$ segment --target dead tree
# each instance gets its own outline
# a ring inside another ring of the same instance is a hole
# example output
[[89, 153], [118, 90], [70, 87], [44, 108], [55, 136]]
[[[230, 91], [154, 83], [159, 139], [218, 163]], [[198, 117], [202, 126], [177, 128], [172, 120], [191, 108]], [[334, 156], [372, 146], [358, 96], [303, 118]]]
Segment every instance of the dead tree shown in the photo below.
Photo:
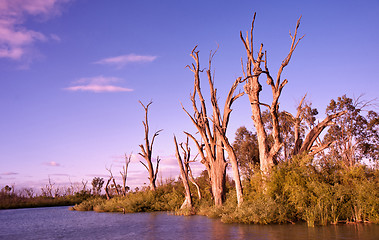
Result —
[[143, 125], [144, 125], [145, 135], [145, 145], [141, 144], [142, 145], [139, 145], [141, 149], [141, 153], [138, 153], [145, 159], [146, 163], [146, 165], [144, 162], [140, 161], [145, 167], [148, 171], [149, 172], [149, 176], [148, 178], [150, 182], [150, 190], [155, 191], [156, 189], [156, 180], [158, 172], [159, 164], [160, 160], [157, 156], [155, 170], [154, 170], [152, 162], [152, 151], [154, 142], [156, 135], [157, 137], [162, 130], [162, 129], [155, 132], [150, 143], [149, 139], [149, 135], [148, 114], [148, 110], [149, 106], [153, 103], [150, 101], [146, 106], [140, 101], [139, 101], [145, 111], [145, 121], [142, 121]]
[[287, 112], [283, 112], [291, 119], [294, 124], [294, 142], [295, 140], [294, 148], [292, 152], [292, 156], [298, 155], [303, 153], [307, 153], [311, 155], [314, 155], [324, 150], [330, 146], [333, 142], [327, 142], [322, 145], [320, 141], [317, 145], [314, 144], [319, 137], [322, 131], [327, 127], [333, 124], [332, 120], [345, 114], [348, 111], [343, 111], [335, 113], [336, 114], [329, 115], [322, 121], [315, 125], [312, 123], [309, 131], [303, 140], [300, 136], [301, 130], [301, 124], [306, 116], [303, 115], [304, 109], [308, 106], [304, 106], [304, 100], [307, 95], [304, 95], [297, 108], [297, 113], [295, 118], [292, 114]]
[[192, 171], [190, 166], [190, 162], [195, 162], [196, 160], [197, 154], [192, 161], [191, 159], [190, 161], [191, 155], [191, 150], [189, 146], [189, 139], [187, 135], [185, 146], [184, 148], [183, 143], [180, 144], [183, 154], [184, 163], [185, 169], [187, 172], [188, 177], [190, 181], [194, 184], [197, 190], [199, 200], [201, 200], [201, 193], [199, 185], [196, 182], [193, 176]]
[[[216, 206], [221, 206], [225, 196], [225, 181], [227, 161], [225, 161], [224, 148], [227, 151], [233, 170], [238, 202], [242, 203], [242, 187], [236, 158], [233, 150], [226, 136], [226, 131], [228, 124], [231, 111], [231, 105], [236, 99], [243, 95], [243, 93], [233, 94], [241, 79], [239, 77], [234, 83], [229, 92], [222, 115], [218, 105], [216, 93], [217, 91], [214, 87], [214, 80], [211, 73], [211, 64], [214, 53], [211, 52], [209, 60], [209, 69], [206, 71], [211, 95], [212, 113], [212, 117], [208, 117], [205, 101], [200, 88], [200, 72], [199, 51], [196, 51], [197, 46], [192, 50], [191, 55], [195, 62], [188, 68], [194, 73], [194, 90], [191, 99], [194, 112], [193, 116], [186, 111], [184, 107], [182, 107], [196, 127], [202, 139], [201, 144], [192, 134], [186, 133], [195, 143], [202, 158], [202, 162], [206, 167], [210, 177], [212, 188], [212, 192]], [[196, 103], [196, 94], [201, 103], [199, 108]]]
[[111, 195], [109, 190], [110, 188], [109, 186], [113, 178], [113, 175], [110, 167], [109, 170], [107, 167], [106, 169], [110, 174], [109, 180], [108, 178], [105, 188], [105, 191], [107, 199], [108, 201], [111, 197]]
[[131, 153], [128, 157], [125, 152], [125, 165], [123, 167], [122, 171], [120, 171], [120, 172], [122, 179], [123, 183], [123, 187], [122, 192], [123, 196], [126, 196], [127, 190], [126, 182], [127, 178], [127, 176], [128, 166], [131, 160], [132, 155]]
[[112, 186], [113, 185], [109, 186], [111, 181], [112, 183], [113, 181], [114, 193], [114, 194], [121, 195], [120, 191], [112, 172], [111, 167], [109, 169], [107, 168], [105, 169], [109, 172], [110, 176], [108, 180], [107, 181], [105, 189], [106, 193], [106, 196], [108, 200], [112, 197], [110, 196], [113, 195], [110, 191], [110, 189]]
[[[185, 190], [185, 200], [181, 206], [181, 209], [188, 208], [192, 208], [192, 201], [190, 188], [189, 184], [188, 169], [185, 164], [183, 164], [183, 161], [181, 155], [180, 155], [178, 146], [177, 141], [175, 136], [174, 135], [174, 140], [176, 152], [176, 158], [177, 158], [181, 174], [182, 182], [184, 186]], [[185, 163], [186, 159], [184, 159], [184, 161]]]
[[[252, 118], [257, 134], [259, 152], [260, 166], [261, 171], [266, 175], [269, 173], [271, 167], [276, 164], [275, 155], [279, 152], [283, 145], [280, 135], [280, 130], [278, 117], [279, 107], [279, 100], [283, 87], [287, 84], [288, 80], [287, 79], [281, 80], [281, 75], [284, 69], [288, 64], [299, 42], [304, 36], [297, 38], [297, 34], [301, 17], [298, 19], [295, 30], [293, 37], [290, 31], [291, 44], [289, 53], [282, 62], [277, 74], [275, 81], [268, 69], [268, 64], [267, 51], [263, 52], [263, 44], [261, 44], [256, 57], [254, 56], [253, 39], [253, 32], [256, 13], [254, 13], [250, 33], [247, 32], [245, 40], [241, 31], [240, 33], [240, 37], [244, 45], [247, 55], [248, 60], [246, 66], [246, 71], [244, 71], [245, 83], [244, 88], [245, 92], [248, 96], [252, 112]], [[262, 91], [262, 87], [259, 81], [259, 78], [262, 73], [266, 75], [267, 79], [267, 84], [271, 87], [273, 98], [271, 105], [260, 102], [260, 92]], [[272, 120], [272, 133], [273, 143], [271, 147], [269, 144], [268, 137], [262, 118], [261, 106], [265, 106], [269, 109]], [[264, 63], [264, 71], [261, 67], [261, 63]]]
[[112, 179], [112, 177], [110, 177], [107, 181], [105, 188], [105, 191], [107, 199], [108, 200], [111, 198], [109, 190], [109, 185]]
[[[179, 154], [180, 159], [182, 159], [182, 163], [184, 171], [185, 176], [186, 175], [188, 180], [196, 187], [198, 196], [198, 199], [201, 200], [201, 193], [199, 185], [196, 182], [193, 176], [192, 171], [190, 166], [190, 162], [195, 162], [197, 157], [197, 155], [195, 156], [193, 160], [191, 160], [191, 150], [189, 146], [189, 140], [188, 135], [185, 144], [181, 143], [179, 144], [182, 150], [183, 157], [181, 158], [178, 150], [176, 154]], [[174, 140], [176, 144], [176, 139], [174, 135]]]

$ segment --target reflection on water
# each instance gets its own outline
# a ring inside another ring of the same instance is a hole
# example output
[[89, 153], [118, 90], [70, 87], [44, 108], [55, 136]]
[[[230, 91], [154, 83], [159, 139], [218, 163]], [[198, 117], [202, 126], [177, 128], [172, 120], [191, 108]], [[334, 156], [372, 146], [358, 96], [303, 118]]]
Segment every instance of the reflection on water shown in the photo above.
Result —
[[130, 214], [83, 212], [69, 211], [67, 207], [54, 207], [52, 208], [20, 209], [14, 210], [0, 210], [0, 239], [136, 239], [140, 240], [173, 239], [177, 240], [220, 239], [237, 239], [278, 240], [286, 239], [290, 240], [303, 239], [350, 239], [375, 240], [379, 239], [379, 226], [372, 224], [344, 225], [309, 228], [305, 224], [265, 225], [222, 224], [219, 220], [200, 216], [185, 217], [169, 215], [165, 213], [140, 213]]

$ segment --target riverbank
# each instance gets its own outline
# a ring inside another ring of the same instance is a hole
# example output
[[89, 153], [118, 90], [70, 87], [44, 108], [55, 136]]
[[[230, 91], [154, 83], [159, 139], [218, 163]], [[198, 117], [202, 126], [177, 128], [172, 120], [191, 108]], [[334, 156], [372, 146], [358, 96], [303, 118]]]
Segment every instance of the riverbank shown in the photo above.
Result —
[[47, 207], [60, 206], [69, 206], [79, 204], [84, 201], [88, 199], [90, 195], [77, 194], [73, 195], [53, 197], [41, 196], [29, 197], [25, 197], [19, 196], [15, 194], [2, 194], [0, 198], [0, 209], [6, 209], [29, 208]]
[[[170, 181], [159, 186], [156, 191], [145, 190], [129, 193], [125, 196], [116, 196], [109, 200], [97, 198], [91, 199], [74, 206], [71, 210], [106, 212], [123, 212], [128, 213], [137, 212], [172, 211], [178, 214], [187, 215], [196, 214], [203, 215], [213, 218], [220, 218], [223, 223], [274, 224], [306, 222], [308, 226], [336, 224], [340, 221], [353, 223], [369, 222], [379, 224], [379, 171], [363, 165], [358, 165], [351, 168], [342, 168], [336, 165], [325, 168], [318, 168], [312, 165], [310, 158], [304, 157], [303, 158], [293, 159], [291, 163], [283, 163], [274, 169], [268, 179], [263, 179], [258, 173], [243, 183], [244, 189], [244, 202], [238, 207], [233, 182], [228, 178], [226, 185], [227, 191], [223, 205], [219, 207], [213, 206], [212, 198], [209, 190], [210, 186], [206, 176], [202, 176], [197, 179], [203, 197], [200, 201], [194, 193], [192, 197], [193, 207], [189, 209], [179, 209], [184, 200], [184, 188], [179, 181]], [[190, 190], [196, 192], [194, 188]]]

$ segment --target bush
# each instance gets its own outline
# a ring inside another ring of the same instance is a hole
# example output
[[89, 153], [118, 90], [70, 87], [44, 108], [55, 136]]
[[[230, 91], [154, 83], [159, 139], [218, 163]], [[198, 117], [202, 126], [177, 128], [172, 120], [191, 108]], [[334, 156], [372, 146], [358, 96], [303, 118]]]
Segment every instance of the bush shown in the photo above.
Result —
[[362, 165], [358, 165], [349, 168], [336, 164], [325, 166], [316, 165], [311, 157], [305, 155], [296, 157], [287, 162], [281, 163], [273, 169], [269, 177], [262, 177], [258, 171], [248, 180], [244, 180], [244, 201], [241, 206], [237, 206], [236, 194], [231, 180], [227, 181], [226, 201], [222, 207], [213, 206], [213, 202], [209, 190], [210, 185], [204, 173], [198, 178], [202, 194], [202, 200], [198, 200], [195, 189], [193, 189], [193, 209], [179, 209], [184, 200], [184, 189], [180, 182], [176, 182], [171, 179], [167, 180], [165, 184], [161, 184], [156, 191], [151, 191], [146, 188], [141, 191], [128, 193], [126, 197], [116, 196], [110, 200], [96, 199], [90, 199], [74, 207], [75, 210], [89, 210], [111, 212], [134, 212], [173, 211], [179, 215], [189, 215], [196, 214], [203, 215], [213, 218], [220, 218], [223, 223], [236, 223], [259, 224], [284, 223], [305, 221], [309, 226], [335, 224], [341, 221], [350, 222], [370, 222], [379, 223], [379, 170], [374, 170]]

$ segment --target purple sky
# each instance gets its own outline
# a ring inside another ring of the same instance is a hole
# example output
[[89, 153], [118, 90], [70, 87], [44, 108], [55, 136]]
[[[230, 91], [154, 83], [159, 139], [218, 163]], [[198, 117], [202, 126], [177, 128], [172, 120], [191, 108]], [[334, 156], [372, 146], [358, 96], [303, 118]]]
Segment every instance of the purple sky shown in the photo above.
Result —
[[[294, 112], [296, 104], [306, 92], [321, 116], [330, 100], [346, 93], [350, 98], [364, 93], [366, 99], [377, 98], [379, 87], [379, 1], [241, 1], [186, 1], [70, 0], [1, 0], [0, 5], [0, 113], [0, 186], [14, 184], [18, 187], [30, 186], [38, 188], [46, 183], [49, 175], [53, 182], [64, 184], [89, 180], [96, 176], [107, 177], [106, 167], [112, 167], [114, 176], [120, 173], [124, 153], [135, 155], [129, 169], [129, 185], [135, 187], [147, 182], [147, 172], [138, 161], [139, 144], [143, 143], [144, 133], [142, 122], [145, 113], [137, 100], [147, 103], [153, 99], [149, 114], [152, 132], [161, 129], [165, 130], [157, 137], [153, 155], [161, 157], [161, 178], [177, 176], [178, 170], [174, 156], [173, 134], [177, 135], [179, 141], [185, 141], [183, 131], [196, 132], [191, 122], [181, 108], [180, 102], [190, 110], [189, 95], [193, 85], [193, 75], [185, 66], [192, 63], [190, 52], [198, 44], [203, 67], [207, 66], [209, 51], [220, 46], [213, 63], [220, 102], [224, 102], [224, 96], [236, 78], [242, 75], [240, 60], [245, 54], [239, 35], [240, 29], [244, 33], [249, 30], [253, 13], [257, 12], [255, 35], [256, 46], [262, 42], [268, 53], [270, 71], [275, 72], [288, 52], [290, 42], [289, 29], [293, 32], [297, 18], [302, 15], [300, 35], [305, 34], [283, 75], [289, 82], [285, 87], [280, 100], [282, 109]], [[247, 96], [243, 96], [234, 105], [228, 135], [233, 138], [236, 129], [243, 124], [252, 130], [251, 114]], [[262, 77], [263, 101], [270, 102], [271, 92]], [[203, 169], [201, 165], [196, 165], [197, 174]]]

